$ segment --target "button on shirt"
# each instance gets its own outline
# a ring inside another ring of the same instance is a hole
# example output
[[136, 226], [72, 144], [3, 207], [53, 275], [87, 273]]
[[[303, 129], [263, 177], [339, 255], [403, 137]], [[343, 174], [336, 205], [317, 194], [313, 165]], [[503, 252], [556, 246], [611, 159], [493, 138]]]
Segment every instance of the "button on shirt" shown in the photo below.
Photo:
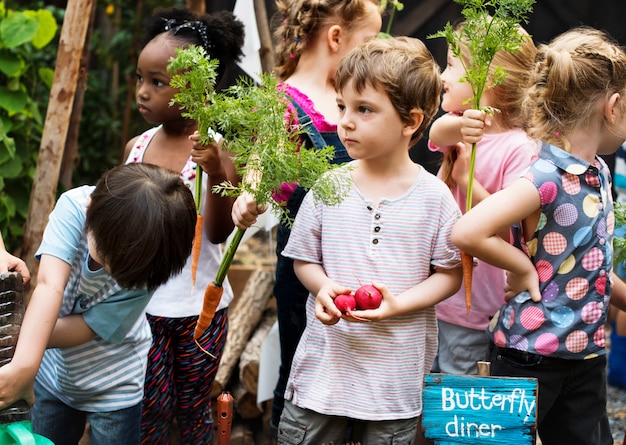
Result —
[[536, 231], [524, 246], [539, 274], [542, 301], [538, 303], [532, 301], [528, 292], [523, 292], [503, 306], [494, 317], [487, 329], [488, 334], [497, 345], [548, 356], [570, 359], [584, 359], [605, 353], [604, 328], [610, 292], [609, 276], [612, 266], [612, 240], [614, 228], [614, 218], [609, 169], [599, 157], [592, 165], [556, 147], [543, 143], [539, 157], [523, 175], [536, 186], [540, 196], [542, 213]]

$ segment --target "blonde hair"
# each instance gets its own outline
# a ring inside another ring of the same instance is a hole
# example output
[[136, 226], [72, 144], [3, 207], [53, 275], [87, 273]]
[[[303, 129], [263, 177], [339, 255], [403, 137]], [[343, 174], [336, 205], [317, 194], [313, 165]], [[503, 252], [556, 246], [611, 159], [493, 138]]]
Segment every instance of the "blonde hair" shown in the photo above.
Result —
[[[525, 128], [523, 112], [523, 104], [526, 97], [527, 89], [537, 53], [537, 49], [532, 39], [522, 27], [518, 27], [520, 34], [526, 37], [518, 50], [514, 51], [500, 50], [494, 55], [490, 69], [490, 74], [494, 73], [495, 68], [499, 67], [506, 72], [506, 76], [502, 82], [492, 87], [488, 88], [485, 92], [490, 95], [490, 105], [498, 110], [491, 118], [500, 126], [506, 129]], [[441, 167], [440, 174], [441, 179], [450, 187], [454, 186], [454, 181], [451, 176], [453, 165], [456, 159], [456, 150], [449, 150], [444, 156]], [[465, 63], [469, 64], [471, 60], [469, 50], [466, 45], [461, 44], [461, 53]], [[456, 28], [463, 26], [462, 22]]]
[[[624, 97], [626, 86], [626, 55], [623, 49], [605, 32], [589, 27], [576, 27], [554, 38], [548, 45], [541, 45], [538, 50], [537, 62], [533, 71], [527, 98], [524, 107], [531, 136], [568, 150], [570, 145], [566, 138], [567, 131], [576, 128], [586, 128], [596, 114], [598, 102], [606, 99], [614, 93], [619, 93]], [[624, 111], [624, 101], [620, 101], [622, 109]]]
[[274, 71], [279, 79], [284, 80], [292, 74], [297, 66], [300, 55], [325, 27], [331, 24], [339, 24], [348, 31], [353, 30], [368, 13], [367, 5], [371, 3], [380, 7], [379, 0], [276, 0], [277, 11], [273, 18], [275, 47], [274, 51], [275, 59]]
[[437, 112], [440, 104], [441, 82], [439, 66], [423, 42], [416, 38], [399, 37], [388, 39], [374, 39], [350, 51], [341, 62], [335, 75], [335, 89], [341, 92], [351, 80], [351, 85], [358, 93], [368, 85], [383, 91], [388, 95], [392, 104], [405, 124], [412, 122], [411, 111], [416, 109], [424, 115], [423, 121], [412, 137], [411, 146], [421, 137]]

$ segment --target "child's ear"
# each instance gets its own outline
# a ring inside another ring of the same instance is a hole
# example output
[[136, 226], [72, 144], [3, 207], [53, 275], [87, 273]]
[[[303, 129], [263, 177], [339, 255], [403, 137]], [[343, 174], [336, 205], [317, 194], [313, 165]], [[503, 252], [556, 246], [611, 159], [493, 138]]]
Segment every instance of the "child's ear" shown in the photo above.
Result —
[[422, 111], [414, 108], [410, 112], [409, 117], [409, 121], [404, 125], [403, 134], [406, 135], [411, 136], [418, 130], [422, 123], [424, 119], [424, 115]]
[[621, 102], [621, 97], [619, 93], [615, 93], [611, 95], [606, 103], [604, 113], [607, 120], [610, 124], [614, 124], [619, 116], [622, 112], [623, 105]]
[[338, 52], [340, 47], [343, 35], [343, 31], [341, 25], [333, 25], [328, 28], [327, 35], [327, 43], [332, 52]]

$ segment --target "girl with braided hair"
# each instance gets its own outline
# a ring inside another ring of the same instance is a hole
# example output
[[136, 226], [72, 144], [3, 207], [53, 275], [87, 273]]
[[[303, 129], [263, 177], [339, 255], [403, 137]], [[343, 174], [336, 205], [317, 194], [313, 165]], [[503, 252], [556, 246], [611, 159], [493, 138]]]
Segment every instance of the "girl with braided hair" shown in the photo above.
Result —
[[[544, 445], [573, 444], [613, 445], [607, 414], [605, 327], [610, 298], [619, 279], [612, 271], [615, 218], [609, 169], [600, 156], [614, 153], [626, 138], [626, 53], [608, 34], [592, 28], [580, 27], [567, 31], [539, 48], [524, 105], [530, 136], [542, 141], [539, 156], [518, 180], [480, 202], [457, 222], [452, 232], [452, 240], [458, 247], [481, 260], [507, 271], [505, 302], [491, 320], [486, 330], [491, 342], [491, 375], [538, 378], [537, 420], [538, 435]], [[518, 223], [516, 246], [499, 237], [499, 233]]]
[[[330, 145], [335, 148], [334, 163], [341, 163], [351, 160], [337, 135], [337, 126], [339, 115], [334, 84], [336, 70], [341, 59], [353, 48], [376, 37], [382, 25], [382, 19], [378, 0], [276, 0], [277, 12], [273, 18], [275, 45], [275, 73], [284, 83], [278, 86], [290, 97], [297, 123], [308, 132], [302, 142], [308, 146], [318, 148]], [[284, 403], [283, 398], [294, 352], [306, 324], [306, 304], [308, 292], [295, 275], [292, 260], [281, 255], [289, 237], [290, 229], [280, 222], [277, 233], [277, 257], [274, 295], [276, 299], [281, 355], [279, 378], [274, 393], [271, 427], [275, 434]], [[250, 195], [242, 195], [235, 202], [233, 209], [233, 220], [238, 227], [245, 229], [255, 223], [260, 209]], [[285, 184], [276, 199], [285, 202], [291, 217], [295, 217], [306, 191], [295, 184]]]
[[212, 443], [211, 397], [213, 384], [223, 350], [227, 333], [227, 308], [233, 297], [231, 286], [225, 281], [223, 296], [211, 325], [198, 342], [216, 358], [209, 357], [194, 342], [193, 333], [202, 306], [204, 290], [216, 274], [222, 254], [219, 244], [227, 239], [234, 226], [230, 217], [232, 199], [209, 192], [213, 186], [227, 180], [236, 183], [238, 179], [233, 165], [227, 153], [221, 149], [219, 142], [205, 146], [195, 143], [198, 137], [197, 122], [183, 117], [177, 105], [170, 106], [170, 102], [177, 90], [171, 87], [167, 66], [176, 49], [194, 45], [203, 47], [210, 57], [219, 61], [217, 83], [222, 78], [227, 68], [241, 57], [244, 38], [244, 25], [230, 12], [222, 11], [197, 17], [185, 8], [158, 9], [147, 21], [145, 45], [139, 55], [137, 69], [136, 100], [139, 111], [148, 122], [158, 125], [129, 141], [125, 149], [125, 163], [143, 162], [159, 165], [178, 172], [191, 190], [195, 190], [195, 165], [199, 164], [203, 171], [202, 187], [204, 224], [196, 285], [192, 286], [190, 255], [182, 273], [157, 289], [146, 310], [153, 336], [153, 342], [149, 352], [142, 412], [141, 444], [170, 444], [171, 425], [175, 415], [180, 433], [179, 443], [192, 445]]

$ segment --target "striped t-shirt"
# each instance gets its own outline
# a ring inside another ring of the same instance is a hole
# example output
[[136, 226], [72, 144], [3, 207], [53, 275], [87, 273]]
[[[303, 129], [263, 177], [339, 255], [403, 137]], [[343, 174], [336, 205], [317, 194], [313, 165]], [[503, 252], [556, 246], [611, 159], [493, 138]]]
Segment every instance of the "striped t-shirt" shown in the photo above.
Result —
[[54, 256], [68, 263], [71, 267], [69, 279], [64, 292], [60, 316], [81, 313], [85, 322], [98, 335], [88, 342], [75, 347], [46, 349], [36, 380], [64, 403], [78, 410], [94, 412], [113, 411], [136, 405], [142, 401], [147, 356], [151, 341], [151, 333], [144, 312], [151, 295], [147, 290], [137, 290], [129, 291], [121, 288], [104, 268], [93, 271], [88, 268], [89, 255], [84, 227], [87, 202], [94, 187], [82, 186], [64, 193], [59, 199], [49, 218], [43, 237], [42, 243], [36, 254], [37, 259], [43, 254]]
[[[450, 241], [451, 229], [460, 216], [460, 211], [449, 190], [439, 179], [422, 169], [413, 186], [402, 196], [392, 199], [383, 199], [375, 206], [353, 185], [348, 197], [337, 206], [325, 206], [308, 193], [297, 215], [288, 244], [282, 254], [294, 259], [323, 265], [327, 275], [337, 283], [356, 289], [362, 284], [376, 282], [386, 284], [393, 295], [397, 295], [422, 282], [431, 274], [432, 267], [450, 268], [459, 266], [459, 251]], [[294, 357], [285, 397], [297, 406], [328, 415], [344, 416], [371, 421], [406, 419], [422, 414], [421, 393], [423, 375], [430, 371], [437, 349], [437, 326], [434, 307], [378, 322], [356, 323], [343, 320], [332, 326], [323, 325], [314, 315], [315, 296], [310, 294], [307, 303], [307, 324]]]

